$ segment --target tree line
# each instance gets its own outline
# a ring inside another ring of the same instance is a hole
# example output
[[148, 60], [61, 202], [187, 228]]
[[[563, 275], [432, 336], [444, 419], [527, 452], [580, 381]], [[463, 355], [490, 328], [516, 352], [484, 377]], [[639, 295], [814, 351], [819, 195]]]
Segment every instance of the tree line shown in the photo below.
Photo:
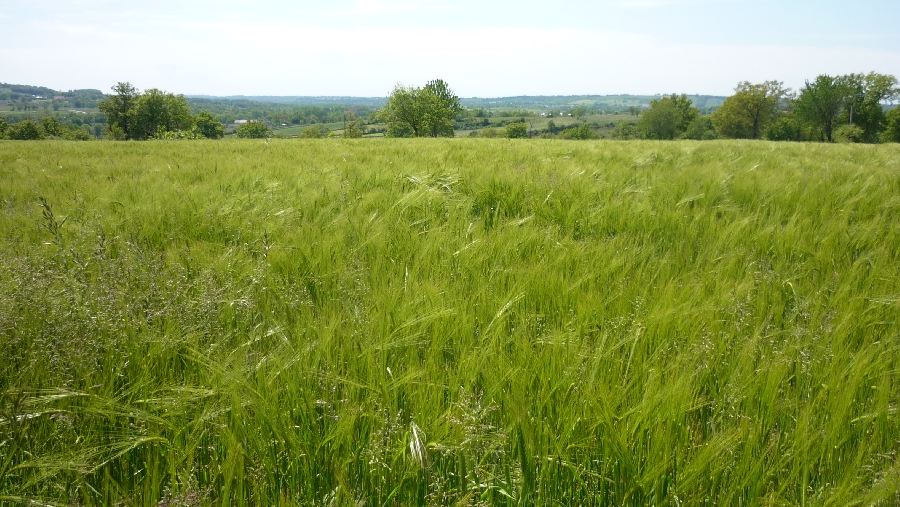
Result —
[[765, 139], [777, 141], [809, 141], [874, 143], [883, 142], [900, 142], [900, 107], [888, 108], [888, 104], [900, 98], [900, 87], [895, 76], [873, 73], [837, 76], [821, 75], [811, 82], [807, 81], [799, 93], [794, 93], [777, 80], [756, 84], [745, 82], [738, 83], [734, 94], [725, 99], [724, 103], [710, 115], [702, 115], [684, 95], [673, 95], [652, 101], [650, 106], [635, 123], [627, 122], [620, 123], [613, 132], [613, 138], [624, 139], [642, 138], [647, 139]]
[[197, 115], [193, 115], [184, 95], [176, 95], [153, 88], [141, 93], [128, 82], [120, 82], [112, 88], [114, 93], [98, 104], [107, 119], [106, 138], [114, 140], [179, 139], [216, 139], [224, 136], [224, 127], [209, 111], [200, 111]]

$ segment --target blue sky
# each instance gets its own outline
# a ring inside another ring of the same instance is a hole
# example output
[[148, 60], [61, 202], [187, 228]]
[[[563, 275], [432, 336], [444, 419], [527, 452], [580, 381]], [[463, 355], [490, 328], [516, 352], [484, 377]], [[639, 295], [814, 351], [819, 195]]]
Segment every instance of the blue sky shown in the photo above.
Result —
[[420, 85], [432, 78], [444, 78], [460, 96], [692, 93], [728, 95], [739, 81], [780, 80], [796, 90], [815, 75], [873, 71], [900, 76], [900, 0], [880, 0], [854, 3], [833, 1], [653, 0], [536, 1], [444, 0], [347, 0], [324, 2], [265, 0], [195, 0], [140, 2], [104, 0], [0, 0], [0, 81], [48, 86], [56, 89], [99, 88], [105, 91], [118, 81], [129, 81], [141, 89], [154, 87], [177, 93], [223, 95], [329, 95], [386, 96], [396, 83]]

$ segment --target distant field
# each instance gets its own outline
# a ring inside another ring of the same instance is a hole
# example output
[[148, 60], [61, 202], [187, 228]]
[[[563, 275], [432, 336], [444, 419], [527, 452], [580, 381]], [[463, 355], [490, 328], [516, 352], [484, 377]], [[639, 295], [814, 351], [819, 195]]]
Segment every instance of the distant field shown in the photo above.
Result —
[[456, 139], [374, 140], [229, 140], [187, 142], [0, 142], [0, 505], [632, 505], [899, 505], [900, 495], [900, 147], [723, 141], [641, 142]]

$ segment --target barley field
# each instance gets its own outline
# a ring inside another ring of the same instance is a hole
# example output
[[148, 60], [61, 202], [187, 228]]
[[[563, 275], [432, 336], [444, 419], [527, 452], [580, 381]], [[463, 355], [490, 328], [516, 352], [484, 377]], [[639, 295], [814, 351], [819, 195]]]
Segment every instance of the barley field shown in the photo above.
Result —
[[177, 142], [0, 142], [0, 504], [95, 506], [757, 506], [900, 506], [900, 146], [785, 144], [761, 142], [587, 142], [469, 139], [413, 140], [275, 140]]

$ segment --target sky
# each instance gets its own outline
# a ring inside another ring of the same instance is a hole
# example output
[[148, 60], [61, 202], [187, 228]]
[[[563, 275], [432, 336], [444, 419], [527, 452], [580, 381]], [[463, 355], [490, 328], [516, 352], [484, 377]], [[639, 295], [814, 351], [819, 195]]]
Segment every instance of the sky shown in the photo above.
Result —
[[430, 79], [443, 78], [460, 97], [491, 97], [524, 95], [641, 94], [673, 93], [729, 95], [740, 81], [779, 80], [796, 91], [818, 75], [872, 72], [900, 75], [900, 1], [764, 0], [499, 0], [340, 0], [312, 2], [304, 0], [160, 0], [136, 2], [125, 0], [0, 0], [0, 82], [45, 86], [59, 90], [90, 88], [105, 90], [124, 80], [142, 89], [153, 88], [189, 95], [387, 96], [397, 84], [421, 86]]

